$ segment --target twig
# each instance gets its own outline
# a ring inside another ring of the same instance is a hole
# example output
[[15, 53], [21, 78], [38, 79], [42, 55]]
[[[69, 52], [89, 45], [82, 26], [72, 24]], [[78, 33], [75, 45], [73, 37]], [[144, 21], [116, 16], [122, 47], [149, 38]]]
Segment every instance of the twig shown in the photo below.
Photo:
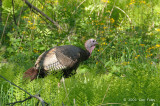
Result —
[[62, 80], [64, 87], [66, 93], [66, 97], [65, 98], [67, 97], [69, 101], [67, 90], [65, 86], [64, 76], [63, 78], [62, 76]]
[[[96, 60], [98, 60], [99, 56], [103, 53], [108, 46], [109, 45], [115, 40], [117, 36], [115, 36], [115, 37], [103, 50], [97, 57]], [[126, 14], [126, 15], [128, 18], [131, 24], [131, 19], [129, 17], [123, 10], [116, 6], [113, 6], [116, 8], [120, 10], [125, 14]], [[113, 11], [113, 7], [112, 10], [110, 11]], [[111, 17], [111, 14], [110, 15]]]
[[101, 18], [104, 12], [105, 6], [107, 9], [107, 4], [109, 3], [105, 2], [105, 4], [102, 10]]
[[[105, 66], [105, 64], [98, 59], [101, 54], [102, 56], [102, 54], [111, 43], [115, 40], [117, 36], [115, 36], [115, 37], [103, 50], [95, 59], [97, 61], [98, 61]], [[113, 7], [111, 10], [109, 17], [110, 18], [112, 13], [114, 9], [115, 8], [120, 9], [118, 10], [122, 11], [128, 18], [131, 25], [131, 19], [129, 17], [125, 12], [125, 11], [116, 6], [115, 7], [115, 3]], [[116, 75], [115, 72], [114, 74]], [[107, 71], [108, 71], [108, 70], [107, 69]]]
[[98, 60], [99, 56], [103, 54], [102, 53], [106, 50], [104, 49], [108, 49], [107, 48], [117, 37], [116, 35], [115, 37], [103, 50], [95, 59]]
[[62, 101], [62, 106], [65, 106], [63, 102]]
[[29, 95], [30, 95], [29, 97], [21, 101], [17, 101], [13, 103], [8, 103], [7, 105], [13, 104], [14, 106], [14, 104], [23, 102], [32, 98], [33, 97], [37, 99], [41, 102], [42, 106], [45, 106], [46, 103], [48, 106], [48, 103], [43, 100], [40, 96], [40, 94], [34, 95], [32, 95], [28, 92], [15, 84], [12, 82], [11, 82], [1, 75], [0, 76], [2, 78], [11, 84], [15, 86]]
[[1, 38], [0, 46], [2, 43], [2, 41], [5, 31], [7, 25], [8, 19], [10, 15], [10, 13], [8, 13], [8, 14], [5, 25], [3, 31]]
[[105, 103], [107, 104], [102, 104], [98, 106], [102, 106], [105, 105], [103, 106], [109, 105], [113, 105], [120, 104], [122, 103]]
[[90, 12], [90, 14], [91, 14], [95, 7], [96, 6], [93, 6]]
[[106, 71], [109, 72], [107, 68], [104, 63], [97, 58], [94, 59], [98, 61], [104, 66], [105, 69], [106, 67]]
[[30, 95], [29, 97], [21, 101], [17, 101], [12, 103], [5, 104], [8, 105], [15, 105], [17, 103], [26, 102], [24, 101], [28, 100], [32, 98]]
[[[43, 100], [40, 96], [39, 94], [37, 95], [32, 96], [36, 98], [41, 102], [42, 106], [45, 106], [45, 102]], [[47, 102], [47, 104], [48, 104], [48, 103]]]
[[115, 2], [110, 12], [109, 18], [109, 20], [111, 16], [115, 6]]
[[[48, 106], [49, 104], [44, 101], [40, 96], [38, 93], [37, 95], [33, 95], [28, 97], [29, 98], [23, 99], [25, 100], [18, 101], [11, 103], [5, 104], [8, 105], [12, 105], [12, 106], [16, 104], [17, 103], [25, 102], [26, 101], [34, 97], [35, 98], [39, 100], [41, 102], [42, 106], [45, 106], [45, 104]], [[38, 101], [38, 103], [39, 103], [39, 102]]]
[[[99, 60], [99, 58], [102, 54], [107, 48], [117, 37], [116, 35], [115, 37], [103, 50], [95, 59], [95, 61], [98, 61], [103, 65], [107, 72], [110, 72], [102, 61]], [[117, 73], [111, 73], [115, 75], [116, 76], [120, 76], [116, 74]]]
[[61, 40], [56, 44], [58, 45], [62, 43], [63, 43], [64, 39], [65, 40], [70, 36], [71, 37], [73, 33], [74, 29], [72, 27], [71, 29], [67, 35]]
[[130, 25], [132, 23], [130, 18], [126, 13], [125, 11], [120, 8], [116, 6], [113, 6], [123, 12], [127, 17], [129, 19]]
[[28, 5], [30, 9], [34, 9], [35, 10], [47, 19], [54, 24], [57, 28], [62, 30], [62, 29], [58, 23], [53, 20], [44, 13], [38, 9], [38, 8], [31, 4], [28, 0], [24, 0], [24, 2]]
[[76, 102], [75, 97], [73, 100], [74, 106], [76, 106]]
[[51, 26], [49, 24], [45, 19], [44, 17], [40, 16], [35, 10], [31, 9], [35, 14], [39, 15], [40, 18], [42, 18], [43, 22], [44, 20], [47, 25], [48, 27], [49, 28], [53, 30], [54, 28]]
[[42, 0], [38, 0], [40, 3], [42, 5], [43, 5], [43, 6], [49, 13], [50, 12], [52, 12], [44, 5], [43, 4], [43, 3], [40, 1]]
[[77, 7], [77, 10], [83, 3], [87, 0], [85, 0], [81, 2]]
[[14, 0], [12, 0], [13, 13], [13, 17], [15, 25], [17, 25], [16, 19], [14, 11]]
[[109, 83], [107, 90], [106, 88], [106, 92], [103, 98], [102, 103], [103, 103], [108, 91], [111, 83], [110, 81], [110, 85]]
[[2, 78], [11, 84], [15, 86], [25, 92], [29, 95], [32, 96], [30, 93], [18, 86], [12, 82], [11, 82], [1, 75], [0, 76]]
[[[85, 0], [81, 2], [76, 8], [77, 9], [87, 0]], [[75, 9], [72, 14], [73, 14], [77, 11]]]
[[20, 12], [17, 17], [18, 18], [19, 18], [17, 22], [17, 26], [19, 26], [20, 22], [20, 19], [22, 18], [20, 18], [23, 12], [24, 4], [24, 2]]

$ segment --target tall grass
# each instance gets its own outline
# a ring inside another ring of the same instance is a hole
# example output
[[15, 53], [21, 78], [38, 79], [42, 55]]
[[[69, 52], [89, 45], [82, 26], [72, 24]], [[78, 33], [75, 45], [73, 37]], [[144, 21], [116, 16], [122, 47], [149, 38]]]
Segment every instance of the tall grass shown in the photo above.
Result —
[[[67, 26], [72, 26], [75, 21], [75, 28], [76, 29], [71, 40], [71, 36], [67, 36], [69, 40], [64, 40], [63, 44], [74, 44], [82, 47], [82, 41], [92, 37], [96, 38], [99, 43], [99, 47], [96, 47], [89, 60], [83, 62], [77, 70], [77, 74], [64, 80], [59, 79], [53, 75], [49, 75], [44, 78], [40, 78], [33, 81], [24, 81], [22, 77], [25, 70], [34, 65], [35, 60], [42, 51], [49, 48], [65, 37], [66, 32], [64, 33], [56, 30], [52, 31], [42, 24], [38, 24], [41, 20], [37, 18], [28, 16], [29, 13], [23, 16], [24, 25], [18, 30], [20, 34], [15, 30], [9, 32], [6, 39], [9, 39], [6, 51], [0, 51], [0, 61], [7, 58], [7, 63], [5, 64], [0, 63], [0, 74], [24, 89], [33, 95], [40, 94], [42, 99], [43, 99], [52, 106], [58, 106], [62, 105], [73, 106], [92, 106], [105, 105], [144, 106], [156, 106], [160, 105], [160, 98], [159, 94], [160, 90], [160, 69], [159, 52], [160, 48], [159, 35], [160, 30], [159, 25], [160, 21], [159, 12], [159, 0], [152, 1], [148, 0], [143, 1], [135, 0], [125, 1], [119, 0], [111, 1], [103, 0], [99, 1], [97, 0], [82, 2], [82, 4], [73, 12], [74, 8], [72, 1], [66, 3], [61, 0], [55, 6], [46, 4], [50, 10], [53, 7], [56, 13], [55, 18], [62, 19], [59, 23], [64, 25], [65, 30], [73, 29]], [[4, 106], [8, 103], [23, 100], [29, 96], [18, 88], [10, 84], [6, 81], [0, 78], [0, 105]], [[33, 98], [23, 103], [16, 103], [19, 105], [36, 106], [39, 100]], [[73, 16], [69, 17], [71, 12], [75, 13], [74, 18]], [[33, 25], [32, 21], [38, 23]], [[116, 9], [112, 7], [116, 5]], [[12, 27], [17, 29], [20, 27]], [[6, 4], [9, 1], [5, 1]], [[38, 2], [35, 2], [38, 6]], [[39, 4], [40, 7], [43, 4]], [[83, 15], [79, 13], [85, 13]], [[50, 3], [52, 2], [46, 1]], [[79, 2], [77, 2], [78, 6]]]
[[[27, 91], [32, 94], [40, 94], [43, 99], [52, 106], [53, 105], [62, 105], [62, 103], [66, 105], [100, 105], [104, 104], [106, 105], [110, 103], [116, 104], [118, 103], [122, 105], [158, 105], [160, 102], [160, 100], [158, 92], [160, 91], [160, 87], [159, 82], [160, 84], [159, 74], [160, 76], [159, 69], [159, 65], [151, 64], [145, 61], [141, 62], [135, 60], [125, 65], [121, 65], [120, 63], [115, 63], [112, 67], [112, 72], [118, 72], [122, 74], [119, 76], [115, 76], [114, 73], [99, 73], [99, 74], [92, 72], [83, 72], [83, 65], [78, 69], [78, 73], [76, 75], [61, 81], [54, 76], [50, 75], [45, 78], [41, 79], [37, 79], [31, 82], [23, 82], [22, 77], [22, 73], [16, 74], [15, 76], [11, 75], [11, 80], [19, 86]], [[22, 100], [28, 97], [29, 95], [17, 88], [12, 85], [1, 79], [1, 84], [0, 82], [1, 88], [0, 93], [1, 97], [0, 101], [1, 105], [12, 102]], [[39, 101], [36, 99], [32, 99], [20, 104], [26, 105], [35, 105]], [[7, 70], [12, 66], [6, 65], [7, 69], [0, 70], [1, 74], [5, 76], [4, 71], [14, 71], [13, 69]], [[96, 67], [91, 70], [94, 71], [98, 71]], [[114, 64], [112, 63], [108, 63], [109, 65]]]

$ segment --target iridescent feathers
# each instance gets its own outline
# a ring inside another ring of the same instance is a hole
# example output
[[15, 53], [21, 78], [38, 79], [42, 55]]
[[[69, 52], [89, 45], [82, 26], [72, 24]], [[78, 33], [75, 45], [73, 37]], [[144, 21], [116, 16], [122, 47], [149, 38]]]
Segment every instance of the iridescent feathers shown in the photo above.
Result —
[[[60, 71], [64, 72], [65, 76], [69, 76], [71, 75], [67, 75], [72, 73], [72, 71], [77, 69], [80, 63], [81, 62], [87, 60], [90, 56], [93, 50], [98, 43], [94, 39], [90, 39], [85, 42], [85, 46], [86, 50], [84, 50], [78, 47], [70, 45], [58, 46], [55, 47], [41, 54], [36, 61], [34, 67], [26, 71], [24, 76], [33, 76], [31, 75], [33, 72], [34, 76], [32, 79], [36, 77], [36, 73], [43, 77], [50, 71]], [[38, 74], [37, 71], [37, 70], [39, 70]], [[35, 71], [37, 72], [34, 72]]]

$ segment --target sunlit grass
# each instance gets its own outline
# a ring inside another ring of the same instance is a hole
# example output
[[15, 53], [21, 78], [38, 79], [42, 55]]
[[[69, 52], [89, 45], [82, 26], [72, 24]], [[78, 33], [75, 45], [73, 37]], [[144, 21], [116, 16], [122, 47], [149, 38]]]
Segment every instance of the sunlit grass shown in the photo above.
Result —
[[[41, 94], [41, 97], [48, 103], [52, 105], [61, 105], [63, 101], [63, 103], [67, 105], [74, 105], [74, 100], [76, 105], [98, 105], [110, 103], [119, 103], [123, 105], [127, 104], [134, 105], [142, 105], [144, 104], [151, 105], [159, 103], [159, 99], [158, 92], [160, 92], [160, 86], [156, 84], [160, 83], [159, 74], [160, 76], [159, 69], [159, 65], [157, 64], [152, 65], [149, 61], [144, 60], [143, 62], [138, 62], [137, 59], [133, 60], [129, 62], [117, 62], [112, 60], [107, 62], [106, 66], [109, 68], [110, 73], [104, 72], [106, 73], [94, 73], [102, 70], [95, 67], [89, 68], [80, 66], [77, 71], [78, 71], [76, 75], [71, 77], [64, 80], [64, 82], [59, 80], [52, 75], [50, 75], [42, 79], [37, 79], [31, 82], [23, 82], [22, 77], [23, 73], [18, 73], [14, 76], [10, 74], [12, 83], [13, 82], [27, 91], [32, 94]], [[13, 102], [17, 100], [22, 100], [28, 97], [24, 92], [3, 80], [1, 78], [1, 93], [0, 91], [1, 97], [1, 102], [3, 106], [7, 103]], [[34, 105], [38, 102], [35, 98], [26, 102], [26, 103]], [[12, 67], [7, 65], [3, 67], [3, 71], [8, 71], [12, 72], [16, 68], [10, 68], [10, 70], [4, 67]], [[1, 75], [5, 74], [0, 69]], [[114, 76], [116, 72], [120, 76]], [[84, 67], [88, 71], [84, 71]], [[139, 55], [140, 59], [143, 58]], [[140, 101], [141, 99], [146, 101]], [[19, 65], [15, 67], [20, 67]], [[60, 85], [57, 84], [60, 83]], [[103, 67], [102, 68], [103, 71]]]
[[[2, 40], [6, 41], [6, 50], [0, 50], [0, 63], [4, 58], [8, 62], [5, 64], [0, 64], [0, 74], [12, 82], [21, 87], [33, 95], [40, 94], [42, 99], [43, 99], [52, 106], [59, 106], [63, 104], [69, 106], [95, 106], [106, 105], [143, 106], [155, 106], [160, 105], [160, 98], [159, 94], [160, 90], [160, 67], [159, 63], [160, 55], [159, 53], [160, 49], [159, 34], [160, 30], [159, 25], [159, 7], [157, 3], [159, 1], [134, 0], [130, 0], [114, 2], [110, 0], [103, 0], [97, 1], [93, 0], [87, 1], [79, 0], [72, 3], [73, 1], [64, 2], [63, 0], [48, 0], [44, 2], [35, 1], [33, 4], [40, 9], [47, 15], [57, 21], [59, 25], [63, 27], [63, 32], [57, 29], [45, 19], [41, 19], [40, 14], [35, 14], [29, 10], [23, 13], [21, 17], [17, 16], [19, 20], [17, 25], [7, 28], [6, 34]], [[31, 82], [22, 80], [23, 74], [29, 67], [33, 66], [36, 59], [41, 53], [56, 45], [74, 44], [79, 46], [83, 46], [84, 41], [90, 38], [95, 38], [99, 44], [95, 49], [89, 59], [80, 65], [80, 66], [77, 70], [77, 74], [64, 80], [59, 79], [52, 75], [48, 75], [47, 77], [37, 79]], [[6, 81], [0, 78], [0, 105], [4, 106], [9, 103], [25, 99], [29, 96], [18, 88], [10, 84]], [[32, 99], [16, 105], [26, 105], [33, 106], [37, 104], [38, 100], [36, 99]], [[8, 5], [7, 0], [3, 0], [7, 5], [3, 4], [4, 10], [8, 10]], [[8, 23], [14, 22], [13, 17], [9, 17], [12, 19]], [[14, 10], [19, 11], [17, 6]], [[15, 7], [17, 4], [15, 0]], [[112, 8], [116, 6], [119, 8]]]

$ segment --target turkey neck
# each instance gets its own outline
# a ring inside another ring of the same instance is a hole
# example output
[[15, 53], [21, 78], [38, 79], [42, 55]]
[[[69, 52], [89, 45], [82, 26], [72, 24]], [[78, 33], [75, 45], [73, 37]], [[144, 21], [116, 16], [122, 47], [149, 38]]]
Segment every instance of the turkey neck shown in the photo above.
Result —
[[89, 48], [86, 47], [87, 51], [90, 53], [90, 56], [93, 50], [94, 50], [95, 46], [93, 46]]
[[92, 46], [89, 51], [90, 53], [91, 54], [95, 47], [96, 46]]

